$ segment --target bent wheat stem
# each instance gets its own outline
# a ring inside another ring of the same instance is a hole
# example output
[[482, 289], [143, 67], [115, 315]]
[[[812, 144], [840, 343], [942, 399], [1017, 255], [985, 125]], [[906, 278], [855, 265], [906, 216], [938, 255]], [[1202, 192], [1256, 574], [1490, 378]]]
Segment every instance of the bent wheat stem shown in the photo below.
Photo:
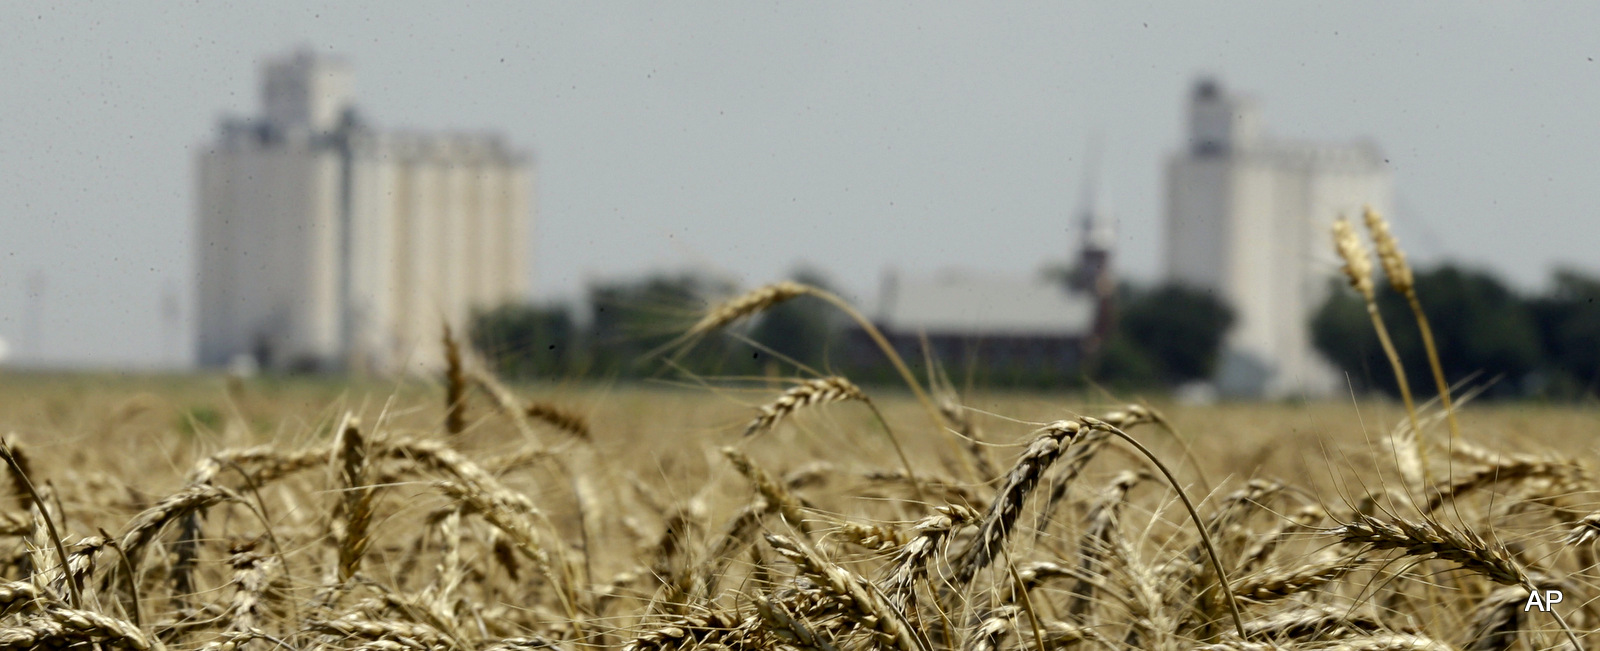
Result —
[[1241, 639], [1248, 639], [1240, 610], [1225, 571], [1206, 527], [1189, 497], [1164, 463], [1146, 447], [1122, 430], [1096, 419], [1084, 418], [1089, 425], [1117, 436], [1131, 445], [1159, 469], [1179, 496], [1193, 521], [1210, 560], [1218, 576], [1219, 584], [1229, 608], [1237, 632]]

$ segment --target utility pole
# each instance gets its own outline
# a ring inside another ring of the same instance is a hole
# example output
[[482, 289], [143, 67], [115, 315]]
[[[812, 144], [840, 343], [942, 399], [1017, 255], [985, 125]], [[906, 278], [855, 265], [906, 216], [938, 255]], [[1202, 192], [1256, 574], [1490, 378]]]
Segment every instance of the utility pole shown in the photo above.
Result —
[[48, 286], [47, 278], [42, 270], [34, 270], [29, 276], [27, 283], [27, 297], [24, 331], [24, 348], [27, 352], [23, 355], [28, 361], [36, 364], [43, 359], [41, 322], [45, 296]]
[[180, 364], [178, 357], [178, 343], [180, 339], [181, 309], [177, 287], [172, 280], [168, 279], [164, 286], [161, 299], [160, 308], [162, 321], [162, 335], [163, 347], [162, 364], [175, 370]]

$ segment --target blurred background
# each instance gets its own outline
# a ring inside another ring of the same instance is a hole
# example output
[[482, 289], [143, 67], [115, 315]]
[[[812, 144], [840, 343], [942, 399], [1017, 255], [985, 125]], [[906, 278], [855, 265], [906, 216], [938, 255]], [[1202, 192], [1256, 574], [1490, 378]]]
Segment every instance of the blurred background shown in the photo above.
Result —
[[[1600, 228], [1593, 188], [1599, 171], [1600, 8], [1572, 6], [1236, 3], [1226, 11], [1184, 3], [1028, 4], [752, 3], [350, 3], [339, 4], [5, 6], [0, 109], [0, 364], [10, 369], [397, 374], [438, 368], [440, 323], [448, 323], [509, 377], [618, 378], [660, 374], [633, 361], [683, 329], [709, 301], [787, 277], [831, 288], [861, 308], [910, 358], [935, 360], [952, 378], [989, 386], [1161, 388], [1192, 397], [1323, 397], [1393, 389], [1359, 299], [1341, 286], [1327, 226], [1370, 205], [1389, 218], [1418, 271], [1418, 292], [1433, 317], [1450, 380], [1489, 381], [1495, 395], [1576, 398], [1600, 392]], [[866, 380], [889, 373], [851, 324], [804, 298], [698, 347], [685, 368], [710, 375], [792, 374], [797, 363]], [[1387, 295], [1382, 304], [1414, 379], [1428, 375], [1403, 303]]]

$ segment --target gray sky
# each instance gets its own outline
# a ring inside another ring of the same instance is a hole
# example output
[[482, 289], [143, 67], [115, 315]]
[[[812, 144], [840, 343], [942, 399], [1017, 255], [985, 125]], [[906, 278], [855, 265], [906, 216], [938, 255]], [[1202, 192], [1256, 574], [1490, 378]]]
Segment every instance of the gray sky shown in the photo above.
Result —
[[[346, 56], [355, 65], [357, 104], [380, 127], [498, 129], [537, 154], [535, 285], [540, 298], [577, 295], [590, 279], [689, 267], [727, 271], [754, 285], [777, 278], [802, 261], [824, 269], [844, 288], [870, 296], [884, 268], [920, 273], [952, 266], [1022, 275], [1070, 254], [1085, 150], [1097, 134], [1105, 144], [1104, 172], [1119, 216], [1120, 269], [1150, 279], [1161, 269], [1162, 160], [1182, 138], [1183, 99], [1195, 74], [1209, 73], [1261, 100], [1268, 131], [1293, 138], [1375, 138], [1392, 162], [1398, 190], [1397, 231], [1417, 259], [1452, 257], [1499, 271], [1526, 289], [1540, 287], [1555, 264], [1600, 273], [1600, 197], [1600, 4], [1234, 3], [1222, 14], [1209, 3], [756, 3], [424, 3], [394, 1], [321, 7], [305, 3], [242, 4], [106, 3], [93, 8], [5, 5], [0, 14], [0, 333], [17, 355], [52, 364], [132, 367], [161, 364], [170, 345], [189, 358], [192, 305], [192, 150], [212, 136], [219, 115], [256, 113], [258, 61], [303, 43]], [[28, 351], [29, 277], [44, 278], [39, 350]], [[168, 286], [181, 300], [184, 332], [164, 338], [160, 303]]]

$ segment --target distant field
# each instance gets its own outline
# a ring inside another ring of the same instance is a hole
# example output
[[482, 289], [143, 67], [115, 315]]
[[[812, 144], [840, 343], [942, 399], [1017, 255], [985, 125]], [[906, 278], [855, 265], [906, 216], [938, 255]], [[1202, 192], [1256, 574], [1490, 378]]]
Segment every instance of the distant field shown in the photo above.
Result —
[[[1073, 477], [1061, 478], [1087, 437], [1037, 476], [1038, 490], [1008, 493], [1041, 449], [1039, 428], [1047, 422], [1113, 413], [1125, 404], [1102, 396], [984, 393], [961, 398], [981, 445], [965, 442], [903, 391], [866, 389], [906, 451], [914, 481], [866, 406], [854, 401], [804, 406], [756, 437], [740, 436], [758, 410], [792, 384], [757, 387], [542, 385], [509, 387], [519, 406], [533, 401], [567, 412], [587, 429], [508, 415], [481, 389], [466, 394], [464, 433], [445, 433], [444, 380], [225, 379], [221, 377], [0, 374], [0, 428], [21, 453], [75, 562], [85, 601], [74, 608], [50, 544], [0, 546], [7, 589], [33, 591], [35, 608], [64, 623], [77, 611], [114, 619], [74, 638], [116, 646], [193, 648], [253, 638], [262, 650], [277, 640], [294, 648], [584, 648], [588, 644], [646, 649], [720, 645], [733, 648], [964, 647], [993, 638], [997, 647], [1179, 648], [1228, 641], [1235, 628], [1181, 501], [1155, 476], [1118, 475], [1126, 469], [1154, 470], [1126, 445], [1111, 441]], [[1125, 427], [1174, 472], [1206, 521], [1236, 592], [1251, 592], [1241, 617], [1256, 632], [1283, 617], [1322, 614], [1321, 629], [1251, 634], [1321, 649], [1358, 631], [1466, 646], [1483, 617], [1507, 615], [1496, 566], [1573, 591], [1566, 614], [1579, 634], [1599, 621], [1577, 603], [1594, 597], [1592, 555], [1563, 541], [1595, 506], [1583, 460], [1594, 458], [1600, 410], [1575, 406], [1468, 403], [1461, 416], [1468, 451], [1454, 454], [1442, 424], [1427, 427], [1424, 474], [1434, 487], [1407, 495], [1405, 437], [1390, 437], [1405, 415], [1395, 404], [1340, 401], [1308, 404], [1152, 405], [1181, 436], [1132, 418]], [[1349, 527], [1393, 520], [1477, 532], [1462, 551], [1451, 538], [1428, 547]], [[13, 482], [0, 528], [13, 540], [46, 540], [22, 485]], [[1554, 645], [1561, 628], [1534, 612], [1509, 632]], [[130, 584], [103, 531], [128, 551], [139, 577]], [[974, 562], [974, 543], [991, 534], [1006, 552]], [[971, 506], [935, 523], [931, 505]], [[1042, 508], [1056, 483], [1066, 489], [1048, 518]], [[360, 420], [350, 435], [335, 432], [347, 411]], [[1010, 517], [1003, 532], [968, 518]], [[850, 580], [867, 593], [845, 596]], [[855, 577], [829, 588], [825, 577]]]

